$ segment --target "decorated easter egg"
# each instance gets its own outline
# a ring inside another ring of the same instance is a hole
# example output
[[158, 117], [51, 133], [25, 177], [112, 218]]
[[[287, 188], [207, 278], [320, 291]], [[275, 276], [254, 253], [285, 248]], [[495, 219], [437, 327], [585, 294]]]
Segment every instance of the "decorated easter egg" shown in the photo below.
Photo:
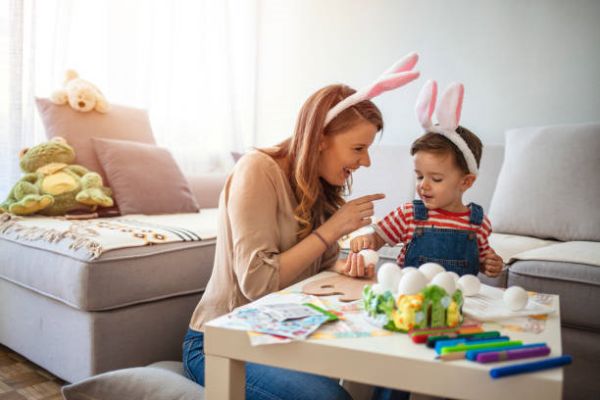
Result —
[[372, 264], [376, 266], [379, 260], [379, 256], [377, 252], [371, 249], [364, 249], [359, 252], [359, 255], [362, 255], [364, 262], [365, 266], [371, 265]]
[[431, 281], [435, 275], [445, 271], [445, 269], [440, 265], [436, 263], [424, 263], [419, 267], [419, 271], [420, 271], [424, 274], [428, 281]]
[[458, 287], [463, 293], [464, 296], [473, 296], [479, 293], [481, 287], [481, 283], [479, 279], [474, 275], [468, 274], [459, 278], [457, 283]]
[[398, 285], [398, 294], [403, 295], [411, 295], [416, 294], [419, 292], [427, 285], [428, 281], [424, 274], [418, 270], [411, 270], [403, 274]]
[[386, 290], [394, 291], [398, 287], [398, 283], [400, 280], [401, 274], [401, 270], [399, 266], [394, 263], [388, 262], [381, 265], [377, 272], [377, 280], [380, 285]]
[[522, 287], [516, 286], [511, 286], [504, 292], [503, 299], [505, 304], [513, 311], [517, 311], [523, 309], [527, 305], [528, 299], [528, 295], [526, 291]]
[[447, 272], [442, 272], [435, 275], [429, 284], [436, 285], [441, 287], [445, 290], [448, 295], [452, 296], [456, 289], [456, 284], [452, 275]]
[[458, 281], [460, 277], [456, 272], [452, 271], [447, 271], [453, 278], [455, 282], [459, 282]]

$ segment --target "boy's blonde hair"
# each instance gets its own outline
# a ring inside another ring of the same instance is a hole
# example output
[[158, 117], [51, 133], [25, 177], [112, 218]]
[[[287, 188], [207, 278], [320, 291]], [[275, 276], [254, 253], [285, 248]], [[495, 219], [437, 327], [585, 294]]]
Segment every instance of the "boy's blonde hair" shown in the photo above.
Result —
[[[413, 142], [410, 153], [413, 155], [420, 151], [425, 151], [440, 154], [453, 154], [457, 167], [466, 174], [470, 173], [466, 160], [459, 148], [451, 141], [442, 135], [434, 132], [427, 132]], [[466, 143], [474, 156], [479, 169], [483, 146], [481, 140], [471, 131], [459, 125], [456, 130]]]

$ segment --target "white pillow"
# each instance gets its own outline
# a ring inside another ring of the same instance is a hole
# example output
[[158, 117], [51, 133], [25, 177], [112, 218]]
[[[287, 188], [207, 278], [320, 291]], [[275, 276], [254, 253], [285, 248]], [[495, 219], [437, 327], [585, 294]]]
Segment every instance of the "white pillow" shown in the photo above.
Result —
[[600, 123], [588, 123], [584, 124], [514, 129], [506, 132], [506, 144], [504, 160], [490, 208], [489, 216], [495, 232], [532, 236], [540, 238], [551, 238], [565, 241], [580, 240], [600, 241]]

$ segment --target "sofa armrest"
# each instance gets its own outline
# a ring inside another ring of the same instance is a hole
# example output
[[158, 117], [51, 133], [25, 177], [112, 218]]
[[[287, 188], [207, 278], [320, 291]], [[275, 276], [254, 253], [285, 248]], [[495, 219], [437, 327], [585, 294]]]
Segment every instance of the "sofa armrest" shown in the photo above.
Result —
[[219, 196], [227, 178], [227, 173], [207, 173], [205, 174], [198, 174], [187, 176], [187, 179], [193, 194], [200, 208], [218, 208]]

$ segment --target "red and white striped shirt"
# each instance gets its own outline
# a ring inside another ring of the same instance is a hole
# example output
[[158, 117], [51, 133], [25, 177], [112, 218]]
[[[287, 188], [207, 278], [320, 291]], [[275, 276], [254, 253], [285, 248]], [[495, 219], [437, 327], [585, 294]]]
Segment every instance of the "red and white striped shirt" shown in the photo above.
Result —
[[491, 224], [486, 214], [484, 215], [481, 225], [470, 224], [470, 211], [459, 213], [451, 212], [440, 209], [428, 210], [428, 216], [427, 220], [415, 220], [413, 210], [413, 202], [404, 204], [388, 214], [385, 218], [374, 225], [375, 232], [390, 245], [394, 246], [400, 243], [404, 245], [397, 259], [397, 263], [403, 267], [408, 243], [412, 240], [415, 229], [417, 225], [424, 227], [432, 227], [440, 229], [452, 229], [476, 232], [478, 246], [480, 263], [491, 249], [488, 242], [488, 238], [492, 230]]

